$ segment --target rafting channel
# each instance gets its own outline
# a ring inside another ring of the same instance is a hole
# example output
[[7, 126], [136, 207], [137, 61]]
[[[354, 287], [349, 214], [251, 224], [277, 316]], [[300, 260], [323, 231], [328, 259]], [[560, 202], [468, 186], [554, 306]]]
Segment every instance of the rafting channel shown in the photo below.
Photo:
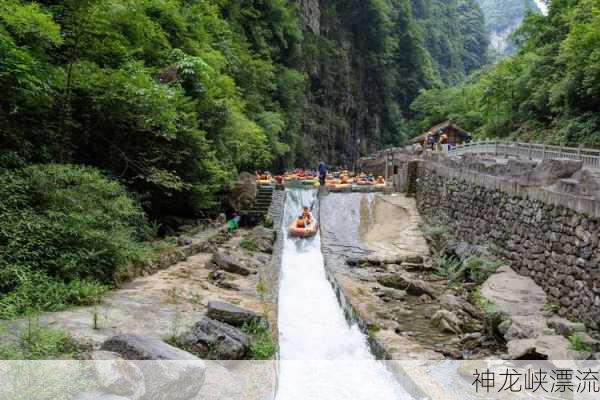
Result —
[[370, 350], [366, 336], [356, 324], [347, 321], [326, 274], [321, 247], [320, 231], [312, 238], [301, 239], [288, 236], [287, 227], [305, 205], [313, 206], [313, 215], [319, 216], [318, 190], [287, 189], [282, 230], [285, 238], [282, 259], [279, 298], [280, 367], [277, 400], [334, 400], [339, 399], [368, 400], [412, 399], [381, 362], [376, 360]]

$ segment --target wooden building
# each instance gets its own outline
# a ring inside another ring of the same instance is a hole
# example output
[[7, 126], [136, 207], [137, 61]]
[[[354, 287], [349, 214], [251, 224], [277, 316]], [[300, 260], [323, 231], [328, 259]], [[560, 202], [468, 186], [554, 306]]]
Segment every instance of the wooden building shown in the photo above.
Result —
[[448, 135], [448, 143], [453, 146], [471, 141], [472, 135], [449, 120], [448, 120], [431, 128], [426, 132], [410, 140], [410, 144], [418, 144], [425, 145], [428, 134], [434, 135], [437, 144], [440, 137], [444, 133]]

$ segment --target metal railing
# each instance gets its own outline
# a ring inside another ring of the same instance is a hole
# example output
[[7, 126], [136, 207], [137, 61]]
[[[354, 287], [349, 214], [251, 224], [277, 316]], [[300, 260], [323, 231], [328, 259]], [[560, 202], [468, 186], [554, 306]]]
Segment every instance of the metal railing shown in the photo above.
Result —
[[573, 147], [555, 146], [543, 144], [512, 142], [494, 141], [488, 140], [484, 141], [473, 142], [455, 146], [447, 152], [451, 154], [458, 155], [469, 153], [486, 154], [495, 156], [508, 158], [510, 157], [533, 160], [556, 159], [565, 159], [578, 160], [582, 161], [584, 166], [590, 168], [600, 168], [600, 150], [581, 148], [583, 147]]

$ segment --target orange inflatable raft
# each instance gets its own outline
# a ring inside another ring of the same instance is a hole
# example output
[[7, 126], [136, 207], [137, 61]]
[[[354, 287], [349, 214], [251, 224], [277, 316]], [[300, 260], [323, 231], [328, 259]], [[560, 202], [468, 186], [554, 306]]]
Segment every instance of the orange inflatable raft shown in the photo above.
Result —
[[316, 219], [311, 216], [310, 221], [308, 221], [301, 219], [295, 219], [290, 225], [288, 229], [290, 236], [296, 237], [305, 238], [313, 236], [317, 233], [318, 229], [318, 223]]

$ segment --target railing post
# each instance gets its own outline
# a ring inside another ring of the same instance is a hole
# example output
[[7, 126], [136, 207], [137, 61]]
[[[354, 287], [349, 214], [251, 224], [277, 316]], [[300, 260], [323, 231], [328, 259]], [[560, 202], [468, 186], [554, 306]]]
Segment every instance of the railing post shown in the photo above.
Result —
[[578, 160], [583, 161], [582, 156], [582, 144], [580, 144], [578, 145], [577, 154]]
[[546, 145], [544, 142], [542, 145], [542, 160], [545, 160], [546, 152]]

